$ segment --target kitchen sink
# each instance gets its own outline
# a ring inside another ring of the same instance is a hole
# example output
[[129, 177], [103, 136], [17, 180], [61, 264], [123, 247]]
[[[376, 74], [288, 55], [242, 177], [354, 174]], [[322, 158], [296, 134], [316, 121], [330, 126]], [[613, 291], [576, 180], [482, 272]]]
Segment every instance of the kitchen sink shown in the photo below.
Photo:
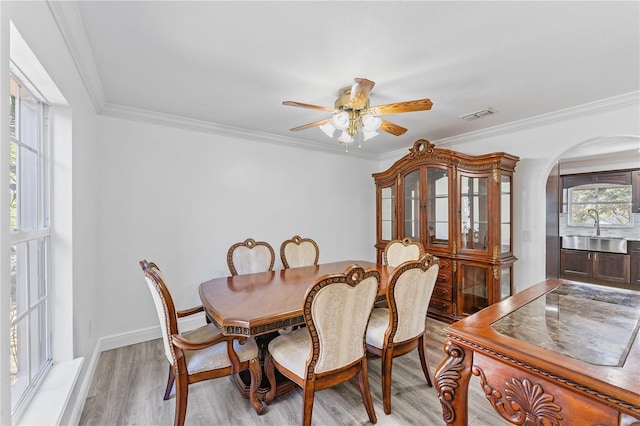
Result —
[[587, 236], [562, 236], [562, 248], [567, 249], [616, 253], [627, 253], [627, 240], [624, 238]]

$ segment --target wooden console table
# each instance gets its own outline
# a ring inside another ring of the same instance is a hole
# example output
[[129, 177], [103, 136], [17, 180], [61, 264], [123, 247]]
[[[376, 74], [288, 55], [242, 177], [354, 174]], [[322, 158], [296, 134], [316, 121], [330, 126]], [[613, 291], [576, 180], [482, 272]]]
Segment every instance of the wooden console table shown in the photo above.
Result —
[[449, 425], [468, 425], [467, 394], [471, 374], [478, 376], [486, 399], [502, 417], [513, 424], [538, 425], [588, 424], [593, 425], [630, 425], [640, 421], [640, 345], [638, 334], [640, 319], [640, 291], [625, 290], [564, 280], [549, 279], [447, 327], [448, 341], [444, 347], [447, 355], [436, 371], [436, 384], [445, 422]]

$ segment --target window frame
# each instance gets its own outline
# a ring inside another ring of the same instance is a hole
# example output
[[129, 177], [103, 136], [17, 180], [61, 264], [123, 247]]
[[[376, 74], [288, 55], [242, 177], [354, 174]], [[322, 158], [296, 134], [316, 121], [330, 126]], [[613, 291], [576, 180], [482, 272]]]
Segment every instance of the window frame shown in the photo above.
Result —
[[[567, 209], [567, 224], [571, 227], [581, 227], [594, 226], [594, 220], [590, 216], [587, 221], [579, 222], [575, 222], [573, 210], [574, 206], [584, 206], [588, 209], [594, 209], [600, 214], [602, 211], [602, 206], [608, 206], [617, 205], [629, 207], [629, 223], [625, 224], [613, 224], [600, 221], [599, 226], [603, 228], [613, 229], [618, 228], [629, 228], [634, 226], [633, 204], [632, 195], [633, 189], [631, 184], [592, 183], [575, 186], [567, 188], [567, 195], [566, 199]], [[613, 188], [622, 188], [629, 189], [629, 200], [624, 202], [616, 201], [609, 201], [599, 200], [597, 195], [600, 190]], [[592, 188], [596, 193], [596, 199], [583, 202], [573, 202], [573, 190], [587, 190]]]
[[[49, 105], [44, 98], [15, 64], [11, 63], [9, 77], [17, 84], [16, 95], [14, 132], [10, 133], [9, 144], [16, 146], [15, 168], [16, 187], [10, 189], [10, 195], [14, 193], [18, 196], [15, 212], [15, 228], [9, 223], [8, 241], [9, 249], [16, 248], [16, 290], [20, 285], [25, 299], [24, 310], [16, 313], [10, 323], [10, 334], [19, 329], [18, 324], [26, 324], [22, 329], [25, 335], [16, 336], [16, 344], [10, 343], [12, 355], [19, 350], [19, 345], [27, 344], [25, 358], [19, 361], [27, 365], [15, 367], [18, 378], [24, 380], [20, 389], [14, 395], [13, 382], [14, 375], [11, 371], [11, 412], [14, 419], [27, 405], [53, 363], [51, 311], [52, 307], [50, 286], [51, 278], [51, 235], [50, 212], [51, 181], [50, 170], [50, 142], [48, 120]], [[20, 182], [20, 153], [24, 150], [35, 155], [37, 172], [35, 226], [22, 228], [20, 222], [21, 211], [20, 198], [25, 196], [19, 192], [24, 190]], [[19, 111], [25, 90], [36, 103], [37, 146], [25, 142], [20, 134], [23, 117]], [[14, 312], [13, 303], [19, 304], [17, 295], [10, 298], [12, 302], [10, 313]], [[31, 253], [29, 247], [34, 242], [38, 248]], [[34, 287], [33, 276], [34, 271], [37, 275], [37, 282]], [[18, 275], [18, 270], [25, 272], [24, 277]], [[18, 248], [23, 244], [27, 245], [26, 250]], [[19, 258], [20, 253], [27, 254], [25, 258]]]

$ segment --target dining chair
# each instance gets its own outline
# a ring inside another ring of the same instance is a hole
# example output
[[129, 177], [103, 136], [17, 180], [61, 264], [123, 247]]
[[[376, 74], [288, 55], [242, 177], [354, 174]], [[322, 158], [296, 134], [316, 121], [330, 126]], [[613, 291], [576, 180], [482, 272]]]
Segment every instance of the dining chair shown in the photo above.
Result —
[[[365, 270], [357, 265], [351, 265], [341, 274], [333, 274], [322, 276], [307, 290], [303, 305], [303, 314], [306, 326], [277, 337], [269, 342], [267, 355], [265, 361], [265, 372], [270, 383], [275, 383], [275, 369], [302, 388], [303, 405], [302, 424], [306, 426], [311, 425], [315, 392], [339, 384], [356, 376], [364, 405], [371, 423], [377, 422], [368, 382], [367, 359], [364, 336], [380, 281], [380, 274], [374, 269]], [[265, 402], [270, 403], [275, 395], [275, 386], [266, 395]]]
[[424, 246], [419, 242], [407, 237], [408, 238], [394, 240], [390, 241], [385, 248], [384, 255], [386, 264], [391, 267], [395, 267], [408, 260], [418, 260], [425, 252]]
[[248, 238], [243, 242], [239, 242], [234, 244], [229, 248], [227, 256], [227, 263], [230, 271], [233, 276], [259, 272], [272, 271], [275, 260], [275, 253], [272, 247], [266, 242], [261, 241], [257, 242], [253, 238]]
[[423, 254], [419, 260], [411, 260], [401, 264], [393, 271], [387, 283], [386, 293], [388, 308], [374, 308], [369, 323], [366, 333], [366, 345], [369, 357], [380, 357], [382, 366], [381, 379], [382, 383], [383, 409], [386, 414], [391, 414], [391, 383], [392, 361], [394, 357], [405, 355], [417, 347], [423, 372], [429, 386], [432, 386], [427, 364], [425, 331], [427, 312], [433, 290], [439, 270], [439, 259], [429, 254]]
[[316, 242], [312, 239], [308, 238], [302, 238], [297, 235], [283, 242], [280, 248], [280, 255], [282, 263], [285, 269], [305, 266], [316, 265], [318, 264], [319, 254], [319, 249]]
[[171, 295], [165, 283], [165, 277], [155, 263], [142, 260], [140, 264], [153, 299], [161, 327], [165, 355], [169, 362], [169, 376], [163, 400], [168, 400], [175, 382], [175, 410], [174, 425], [181, 426], [185, 423], [189, 385], [202, 381], [232, 375], [248, 369], [250, 374], [251, 403], [257, 414], [262, 414], [263, 406], [256, 396], [256, 392], [261, 380], [261, 371], [258, 355], [258, 346], [253, 338], [240, 339], [224, 336], [214, 324], [207, 324], [188, 332], [178, 333], [178, 319], [204, 311], [202, 306], [180, 311], [176, 311]]

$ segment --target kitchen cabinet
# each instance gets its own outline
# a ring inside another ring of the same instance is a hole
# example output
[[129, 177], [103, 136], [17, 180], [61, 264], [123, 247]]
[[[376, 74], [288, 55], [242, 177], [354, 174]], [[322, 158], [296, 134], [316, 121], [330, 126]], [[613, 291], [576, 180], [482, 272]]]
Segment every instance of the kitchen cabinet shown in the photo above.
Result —
[[568, 188], [588, 184], [608, 184], [631, 185], [631, 172], [627, 171], [617, 171], [615, 172], [603, 172], [569, 175], [563, 176], [563, 188]]
[[598, 252], [561, 249], [561, 278], [564, 278], [581, 281], [599, 283], [617, 283], [626, 284], [630, 283], [631, 261], [631, 256], [627, 254]]
[[630, 284], [640, 285], [640, 241], [629, 241], [630, 266]]
[[513, 255], [512, 238], [512, 185], [515, 166], [519, 158], [506, 153], [494, 153], [474, 156], [436, 147], [427, 140], [422, 139], [415, 142], [409, 153], [397, 161], [388, 170], [373, 174], [376, 187], [376, 249], [378, 262], [382, 261], [384, 249], [391, 240], [408, 237], [421, 242], [427, 252], [440, 258], [440, 271], [430, 304], [429, 315], [440, 320], [451, 322], [477, 311], [512, 294], [512, 266], [516, 259]]

